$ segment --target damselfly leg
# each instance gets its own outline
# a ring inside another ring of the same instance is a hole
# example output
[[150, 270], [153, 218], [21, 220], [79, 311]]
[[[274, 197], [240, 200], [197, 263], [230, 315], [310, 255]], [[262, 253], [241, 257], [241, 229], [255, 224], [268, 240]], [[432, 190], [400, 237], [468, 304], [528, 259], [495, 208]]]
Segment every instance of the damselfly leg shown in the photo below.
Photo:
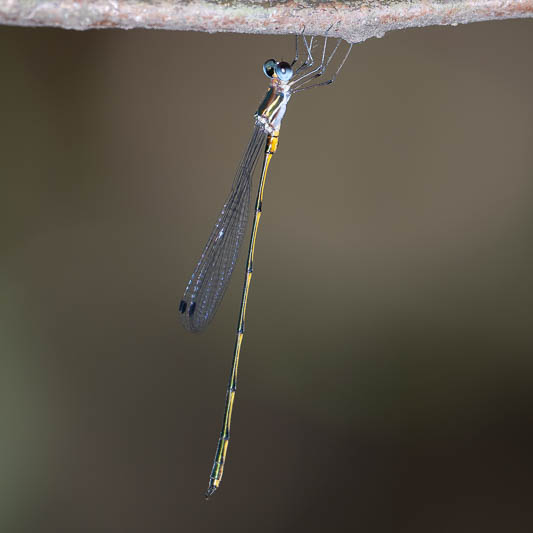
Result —
[[351, 51], [353, 44], [350, 43], [346, 52], [338, 67], [330, 79], [324, 82], [308, 85], [307, 84], [320, 77], [326, 73], [342, 42], [342, 39], [338, 39], [333, 49], [326, 55], [329, 36], [328, 35], [333, 26], [332, 24], [328, 29], [324, 38], [324, 42], [322, 48], [320, 63], [315, 69], [309, 70], [314, 63], [312, 51], [313, 40], [312, 36], [309, 44], [303, 34], [302, 37], [309, 58], [296, 70], [295, 75], [290, 84], [291, 90], [291, 94], [314, 87], [332, 84], [335, 80], [337, 75], [341, 70]]
[[[313, 66], [313, 58], [311, 50], [313, 44], [314, 36], [310, 36], [310, 41], [308, 44], [304, 34], [302, 32], [301, 37], [304, 42], [307, 54], [306, 59], [302, 63], [294, 72], [294, 76], [296, 76], [300, 73], [305, 71]], [[295, 54], [295, 58], [291, 64], [291, 68], [296, 64], [299, 58], [299, 54], [298, 43], [300, 36], [298, 33], [295, 37], [295, 46], [296, 50]]]
[[311, 78], [305, 81], [299, 86], [290, 90], [294, 93], [316, 87], [328, 85], [332, 84], [335, 81], [338, 74], [344, 65], [350, 53], [354, 43], [349, 43], [348, 48], [341, 62], [336, 70], [333, 74], [331, 78], [326, 81], [317, 83], [310, 85], [305, 85], [308, 83], [324, 74], [333, 56], [339, 47], [341, 40], [339, 40], [337, 44], [325, 65], [323, 70], [321, 70], [317, 73]]

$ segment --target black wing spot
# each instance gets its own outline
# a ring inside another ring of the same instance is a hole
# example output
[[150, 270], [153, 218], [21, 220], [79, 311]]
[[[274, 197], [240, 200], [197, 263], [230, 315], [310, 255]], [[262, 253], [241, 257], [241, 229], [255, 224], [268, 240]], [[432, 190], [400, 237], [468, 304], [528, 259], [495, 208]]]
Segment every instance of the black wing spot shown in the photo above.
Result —
[[183, 300], [181, 300], [179, 306], [179, 312], [183, 314], [185, 312], [187, 305], [187, 303]]
[[192, 316], [195, 310], [196, 306], [196, 302], [192, 302], [189, 308], [188, 314], [190, 315], [188, 316]]

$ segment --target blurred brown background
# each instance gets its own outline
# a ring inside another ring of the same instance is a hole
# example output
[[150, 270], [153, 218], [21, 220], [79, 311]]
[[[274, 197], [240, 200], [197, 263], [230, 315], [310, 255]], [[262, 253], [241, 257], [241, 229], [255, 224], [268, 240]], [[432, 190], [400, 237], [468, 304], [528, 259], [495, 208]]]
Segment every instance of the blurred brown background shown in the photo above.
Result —
[[0, 530], [6, 532], [345, 531], [468, 532], [533, 531], [531, 504], [533, 385], [533, 116], [532, 21], [510, 21], [398, 32], [357, 45], [335, 85], [295, 95], [289, 106], [265, 195], [228, 464], [221, 489], [207, 505], [203, 500], [219, 429], [241, 288], [244, 255], [217, 318], [205, 334], [191, 335], [179, 326], [177, 304], [229, 188], [267, 82], [261, 70], [264, 59], [292, 56], [293, 38], [138, 31], [95, 31], [80, 33], [49, 29], [0, 28], [1, 100], [0, 422]]

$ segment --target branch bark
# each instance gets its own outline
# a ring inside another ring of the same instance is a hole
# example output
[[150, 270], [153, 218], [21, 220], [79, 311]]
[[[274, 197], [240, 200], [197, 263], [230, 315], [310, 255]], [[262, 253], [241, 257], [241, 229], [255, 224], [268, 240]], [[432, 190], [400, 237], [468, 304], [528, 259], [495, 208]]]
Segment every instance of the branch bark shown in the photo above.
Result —
[[96, 28], [148, 28], [204, 31], [278, 34], [299, 33], [305, 27], [306, 34], [323, 35], [331, 24], [335, 24], [329, 34], [341, 37], [350, 42], [360, 42], [372, 37], [380, 37], [390, 30], [433, 25], [455, 25], [479, 21], [533, 17], [533, 0], [360, 0], [338, 1], [312, 0], [0, 0], [0, 24], [25, 26], [49, 26], [80, 30]]

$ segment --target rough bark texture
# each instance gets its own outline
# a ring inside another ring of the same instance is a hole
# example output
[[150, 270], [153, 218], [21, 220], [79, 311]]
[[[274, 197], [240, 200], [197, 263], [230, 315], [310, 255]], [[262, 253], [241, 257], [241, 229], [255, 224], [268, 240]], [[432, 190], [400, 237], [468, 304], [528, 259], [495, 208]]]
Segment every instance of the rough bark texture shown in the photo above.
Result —
[[533, 16], [533, 0], [366, 0], [354, 1], [290, 0], [286, 1], [250, 0], [211, 1], [201, 0], [0, 0], [0, 23], [25, 26], [49, 26], [81, 30], [96, 28], [150, 28], [184, 30], [279, 34], [298, 33], [305, 27], [306, 34], [322, 35], [333, 24], [330, 34], [341, 37], [351, 42], [360, 42], [372, 37], [380, 37], [391, 30], [432, 25], [453, 25], [486, 20], [529, 17]]

